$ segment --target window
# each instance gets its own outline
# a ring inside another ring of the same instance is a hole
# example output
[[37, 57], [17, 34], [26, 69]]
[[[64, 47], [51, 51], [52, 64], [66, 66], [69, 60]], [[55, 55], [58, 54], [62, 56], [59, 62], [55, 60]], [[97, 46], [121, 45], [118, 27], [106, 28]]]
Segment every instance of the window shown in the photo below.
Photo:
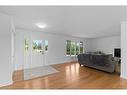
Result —
[[67, 40], [66, 43], [66, 55], [68, 56], [72, 56], [77, 55], [84, 52], [83, 49], [83, 41], [77, 42], [69, 40]]
[[68, 40], [66, 42], [66, 55], [71, 55], [70, 50], [71, 46], [71, 42], [72, 41]]
[[76, 46], [76, 45], [74, 41], [72, 41], [71, 44], [71, 55], [75, 55], [75, 54], [76, 50], [75, 52]]
[[38, 52], [42, 51], [42, 40], [33, 40], [33, 52]]
[[48, 40], [45, 40], [45, 51], [48, 51]]
[[83, 52], [83, 43], [84, 42], [80, 41], [80, 54], [84, 53]]
[[28, 39], [25, 39], [25, 53], [29, 52], [28, 51]]
[[76, 54], [77, 56], [80, 52], [78, 51], [80, 51], [79, 42], [77, 42], [76, 45]]

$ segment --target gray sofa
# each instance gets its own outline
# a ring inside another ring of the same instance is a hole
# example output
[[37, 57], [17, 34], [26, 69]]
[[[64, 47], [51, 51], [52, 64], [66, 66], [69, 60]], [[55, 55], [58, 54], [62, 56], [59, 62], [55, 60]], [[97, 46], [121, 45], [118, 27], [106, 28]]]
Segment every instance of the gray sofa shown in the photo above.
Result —
[[78, 57], [78, 61], [80, 65], [84, 65], [90, 67], [101, 70], [108, 72], [114, 72], [115, 69], [115, 65], [116, 61], [114, 61], [112, 55], [108, 55], [98, 54], [80, 54], [76, 57]]

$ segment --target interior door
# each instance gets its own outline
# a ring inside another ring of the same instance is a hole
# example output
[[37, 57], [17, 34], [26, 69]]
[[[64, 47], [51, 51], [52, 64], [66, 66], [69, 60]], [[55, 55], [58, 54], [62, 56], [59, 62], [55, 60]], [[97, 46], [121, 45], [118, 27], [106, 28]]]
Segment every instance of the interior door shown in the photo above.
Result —
[[31, 53], [32, 51], [31, 56], [31, 68], [39, 67], [44, 65], [44, 56], [43, 45], [43, 41], [40, 39], [33, 39], [32, 42], [32, 48]]
[[37, 33], [39, 34], [32, 35], [31, 38], [31, 63], [30, 68], [34, 68], [42, 66], [44, 66], [44, 41], [42, 39], [41, 34]]
[[[33, 32], [31, 35], [29, 39], [30, 40], [24, 40], [26, 41], [25, 44], [25, 56], [26, 54], [25, 59], [26, 57], [25, 61], [26, 59], [25, 64], [27, 64], [23, 66], [25, 66], [24, 69], [24, 80], [32, 79], [33, 78], [38, 77], [38, 73], [41, 71], [38, 72], [38, 68], [42, 67], [43, 65], [44, 67], [44, 61], [45, 63], [44, 58], [45, 58], [44, 55], [44, 41], [42, 39], [41, 33], [37, 33], [36, 31], [35, 35]], [[29, 57], [26, 56], [29, 55]]]

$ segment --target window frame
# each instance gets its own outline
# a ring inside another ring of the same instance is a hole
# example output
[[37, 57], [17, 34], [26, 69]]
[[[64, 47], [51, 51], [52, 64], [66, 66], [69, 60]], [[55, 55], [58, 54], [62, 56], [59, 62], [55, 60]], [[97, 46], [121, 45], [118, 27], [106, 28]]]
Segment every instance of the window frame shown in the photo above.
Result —
[[[44, 40], [44, 51], [47, 52], [48, 52], [49, 48], [49, 41], [48, 40]], [[46, 48], [46, 43], [47, 43], [47, 51]], [[46, 41], [47, 41], [47, 42], [46, 42]]]
[[[43, 51], [42, 42], [43, 44], [42, 40], [32, 40], [32, 52], [35, 53], [41, 53], [39, 52]], [[36, 44], [36, 46], [33, 45]]]
[[66, 40], [66, 56], [71, 56], [71, 52], [70, 49], [69, 50], [69, 54], [68, 55], [67, 45], [69, 45], [68, 43], [70, 43], [70, 46], [69, 48], [72, 46], [71, 45], [71, 40]]
[[[84, 50], [83, 41], [80, 41], [80, 54], [84, 53]], [[81, 49], [82, 47], [82, 51], [81, 53]]]
[[[71, 41], [71, 45], [70, 52], [71, 50], [70, 55], [71, 56], [75, 56], [76, 54], [76, 42], [75, 41]], [[75, 54], [72, 54], [72, 43], [74, 45], [73, 50], [74, 48], [74, 52], [73, 53]]]
[[[83, 41], [76, 41], [70, 40], [66, 40], [66, 56], [77, 56], [79, 54], [84, 53], [84, 45]], [[71, 53], [67, 54], [67, 46], [68, 42], [70, 42], [70, 46], [71, 45], [69, 50], [70, 52]], [[74, 54], [72, 54], [72, 47], [71, 47], [73, 42], [74, 44], [75, 42], [74, 49]], [[78, 54], [77, 51], [77, 43], [79, 47], [78, 48]], [[81, 53], [81, 49], [82, 47], [82, 51]]]

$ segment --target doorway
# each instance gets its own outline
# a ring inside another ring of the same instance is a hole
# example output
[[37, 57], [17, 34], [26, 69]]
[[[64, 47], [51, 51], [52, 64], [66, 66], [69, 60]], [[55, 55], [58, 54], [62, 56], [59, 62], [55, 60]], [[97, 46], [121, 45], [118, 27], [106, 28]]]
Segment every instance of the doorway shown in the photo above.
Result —
[[34, 73], [29, 71], [32, 70], [35, 68], [42, 67], [46, 65], [46, 59], [45, 59], [47, 55], [48, 51], [48, 40], [43, 39], [42, 33], [38, 32], [33, 32], [35, 33], [31, 32], [31, 33], [18, 32], [17, 34], [16, 32], [16, 36], [15, 38], [16, 42], [15, 63], [13, 77], [13, 81], [15, 82], [20, 81], [27, 80], [26, 76], [28, 76], [28, 77]]
[[25, 42], [24, 45], [24, 51], [25, 49], [24, 54], [25, 63], [24, 61], [25, 65], [24, 63], [24, 80], [32, 79], [33, 78], [40, 77], [44, 72], [44, 70], [43, 70], [46, 64], [45, 63], [46, 61], [45, 60], [46, 56], [45, 55], [48, 51], [48, 40], [46, 40], [42, 39], [42, 38], [41, 34], [37, 33], [35, 34], [30, 36], [30, 38], [25, 38], [24, 41]]

